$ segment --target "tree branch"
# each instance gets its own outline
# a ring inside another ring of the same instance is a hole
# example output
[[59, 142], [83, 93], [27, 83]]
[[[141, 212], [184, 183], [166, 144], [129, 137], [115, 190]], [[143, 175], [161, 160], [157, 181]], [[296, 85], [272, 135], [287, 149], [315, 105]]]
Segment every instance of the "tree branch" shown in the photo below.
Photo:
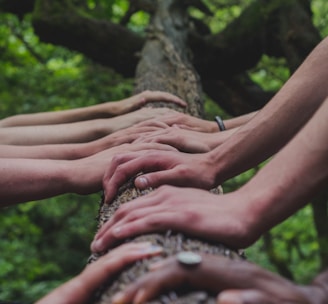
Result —
[[95, 61], [104, 65], [111, 67], [126, 77], [133, 77], [135, 69], [138, 60], [137, 53], [143, 47], [144, 39], [131, 31], [121, 26], [108, 21], [92, 19], [79, 13], [69, 2], [64, 0], [55, 2], [51, 0], [38, 0], [36, 8], [33, 14], [33, 25], [36, 33], [42, 41], [64, 46], [84, 54]]

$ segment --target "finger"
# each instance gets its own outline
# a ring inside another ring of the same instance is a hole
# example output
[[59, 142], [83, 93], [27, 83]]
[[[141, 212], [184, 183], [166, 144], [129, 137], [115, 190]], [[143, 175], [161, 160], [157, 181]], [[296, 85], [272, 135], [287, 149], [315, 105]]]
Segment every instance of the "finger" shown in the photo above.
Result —
[[100, 284], [121, 269], [131, 263], [137, 260], [156, 255], [160, 254], [163, 251], [162, 247], [152, 245], [150, 242], [143, 242], [141, 243], [133, 243], [125, 244], [114, 249], [109, 253], [102, 257], [97, 261], [87, 266], [81, 275], [81, 279], [88, 283], [88, 288], [92, 289]]
[[[147, 172], [161, 170], [166, 168], [166, 164], [160, 156], [161, 154], [157, 151], [150, 150], [146, 152], [148, 153], [143, 152], [132, 154], [114, 157], [104, 179], [104, 185], [105, 203], [108, 203], [112, 200], [120, 186], [132, 177], [141, 172]], [[148, 186], [143, 187], [139, 189], [144, 189]]]
[[157, 209], [152, 209], [154, 204], [159, 201], [154, 195], [156, 192], [156, 191], [136, 199], [120, 206], [113, 216], [102, 226], [95, 236], [93, 241], [91, 245], [91, 252], [100, 252], [106, 249], [108, 246], [103, 244], [108, 244], [113, 237], [111, 232], [114, 225], [119, 226], [129, 221], [136, 220], [134, 219], [142, 217], [146, 215], [152, 214], [153, 210], [155, 211]]
[[152, 206], [143, 208], [132, 212], [126, 216], [116, 221], [114, 220], [105, 224], [104, 228], [101, 232], [94, 240], [91, 244], [91, 252], [102, 252], [109, 248], [118, 241], [125, 238], [138, 235], [152, 231], [153, 232], [164, 231], [168, 229], [169, 225], [167, 224], [168, 220], [172, 220], [173, 216], [172, 212], [164, 213], [157, 208]]
[[163, 185], [186, 186], [188, 186], [189, 182], [189, 179], [184, 176], [182, 176], [176, 168], [172, 168], [172, 169], [145, 174], [143, 174], [139, 176], [135, 179], [135, 185], [137, 188], [142, 190], [151, 187], [155, 188], [160, 186]]
[[164, 261], [165, 266], [159, 270], [150, 272], [145, 275], [139, 279], [134, 283], [130, 285], [122, 291], [115, 295], [112, 300], [112, 304], [125, 303], [143, 303], [168, 290], [181, 286], [185, 281], [185, 277], [184, 273], [178, 266], [176, 262], [175, 258], [170, 258]]
[[154, 91], [150, 93], [152, 93], [152, 98], [151, 96], [152, 101], [156, 100], [158, 101], [171, 102], [175, 103], [184, 107], [187, 106], [187, 103], [178, 97], [172, 94], [166, 92]]
[[280, 303], [279, 299], [275, 298], [268, 294], [264, 292], [257, 290], [229, 290], [220, 293], [217, 298], [217, 304], [276, 304]]
[[[130, 160], [138, 157], [139, 156], [138, 152], [132, 153], [123, 154], [119, 155], [113, 157], [111, 162], [105, 173], [103, 180], [104, 198], [104, 203], [109, 203], [113, 199], [117, 192], [119, 188], [124, 182], [128, 180], [128, 175], [122, 173], [121, 164], [128, 164]], [[130, 177], [134, 175], [131, 173]]]

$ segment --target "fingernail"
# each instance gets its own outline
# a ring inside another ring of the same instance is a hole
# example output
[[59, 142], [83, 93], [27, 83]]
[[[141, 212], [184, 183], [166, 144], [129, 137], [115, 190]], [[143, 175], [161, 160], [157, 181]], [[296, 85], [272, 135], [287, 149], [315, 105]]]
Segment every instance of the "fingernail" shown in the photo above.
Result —
[[240, 297], [235, 294], [234, 294], [230, 292], [224, 292], [219, 295], [217, 300], [217, 304], [243, 304], [243, 302]]
[[124, 294], [123, 292], [119, 292], [115, 294], [114, 295], [112, 299], [112, 303], [115, 304], [123, 304], [124, 302]]
[[165, 263], [163, 262], [165, 261], [157, 261], [159, 262], [155, 262], [149, 265], [149, 267], [148, 267], [150, 271], [152, 271], [162, 268]]
[[152, 245], [142, 250], [144, 253], [148, 253], [152, 254], [153, 253], [162, 252], [163, 250], [164, 249], [160, 246], [154, 245]]
[[136, 179], [137, 185], [135, 185], [139, 188], [147, 188], [148, 186], [148, 182], [146, 178], [144, 177], [139, 177]]
[[103, 241], [100, 239], [93, 241], [91, 245], [91, 247], [92, 251], [97, 252], [99, 252], [103, 250]]
[[140, 289], [137, 293], [133, 301], [133, 304], [139, 304], [143, 303], [145, 293], [145, 289]]
[[122, 228], [121, 227], [118, 227], [114, 228], [112, 234], [114, 235], [112, 236], [119, 237], [122, 230]]

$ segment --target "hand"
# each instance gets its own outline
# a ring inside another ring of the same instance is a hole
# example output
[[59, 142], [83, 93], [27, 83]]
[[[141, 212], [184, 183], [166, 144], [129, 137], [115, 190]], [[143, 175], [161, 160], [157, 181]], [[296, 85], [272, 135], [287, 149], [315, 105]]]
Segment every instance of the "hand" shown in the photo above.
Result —
[[226, 137], [224, 132], [210, 133], [205, 134], [201, 132], [185, 129], [181, 129], [176, 126], [171, 127], [163, 128], [156, 130], [158, 131], [144, 133], [139, 136], [133, 143], [150, 143], [154, 142], [159, 143], [170, 145], [176, 148], [180, 151], [190, 153], [203, 153], [211, 151], [215, 147], [222, 143]]
[[66, 162], [65, 169], [63, 173], [67, 182], [65, 185], [67, 189], [66, 188], [65, 192], [81, 194], [83, 195], [93, 193], [101, 190], [101, 187], [105, 171], [114, 159], [125, 152], [134, 152], [139, 151], [141, 154], [152, 149], [156, 151], [164, 150], [162, 151], [172, 152], [177, 150], [171, 146], [154, 143], [144, 143], [142, 144], [123, 144], [103, 151], [84, 158]]
[[114, 157], [104, 176], [103, 185], [105, 196], [105, 202], [109, 202], [112, 200], [120, 186], [130, 178], [141, 172], [153, 172], [138, 176], [135, 180], [136, 187], [140, 189], [145, 189], [149, 187], [157, 187], [164, 184], [186, 187], [193, 187], [205, 189], [209, 189], [216, 185], [216, 169], [209, 154], [189, 154], [173, 151], [165, 151], [165, 152], [153, 150], [131, 153], [121, 154]]
[[[150, 102], [164, 102], [177, 104], [179, 106], [184, 107], [188, 106], [186, 102], [174, 95], [166, 92], [156, 91], [151, 91], [147, 90], [123, 100], [116, 102], [117, 110], [115, 111], [115, 115], [121, 115], [130, 112], [139, 108]], [[114, 102], [109, 102], [111, 106]]]
[[[143, 127], [148, 126], [163, 126], [161, 127], [168, 126], [163, 123], [158, 124], [157, 121], [161, 121], [159, 117], [169, 115], [176, 112], [168, 108], [153, 108], [147, 107], [149, 108], [143, 108], [136, 111], [131, 112], [124, 115], [117, 116], [109, 119], [108, 123], [103, 127], [105, 135], [112, 133], [121, 129], [127, 128], [131, 126], [138, 124]], [[141, 124], [141, 123], [151, 119], [155, 120], [155, 123], [149, 124]], [[101, 122], [103, 125], [104, 123], [102, 120]]]
[[90, 249], [94, 252], [101, 252], [114, 244], [119, 240], [143, 234], [170, 230], [183, 232], [189, 235], [201, 237], [205, 239], [223, 243], [235, 248], [244, 248], [254, 242], [259, 236], [260, 232], [253, 230], [252, 209], [248, 208], [249, 204], [243, 204], [237, 194], [216, 195], [203, 190], [188, 188], [178, 188], [170, 186], [163, 186], [149, 194], [133, 200], [120, 206], [111, 219], [103, 225], [96, 235]]
[[231, 260], [227, 258], [202, 254], [202, 263], [195, 267], [185, 267], [178, 262], [175, 256], [166, 260], [158, 262], [150, 266], [150, 272], [140, 278], [135, 282], [131, 284], [123, 291], [113, 296], [112, 303], [115, 304], [122, 303], [126, 304], [131, 303], [144, 303], [158, 295], [166, 291], [173, 290], [179, 287], [185, 286], [191, 289], [197, 290], [201, 289], [218, 295], [217, 300], [217, 304], [261, 304], [266, 303], [270, 304], [297, 303], [302, 304], [309, 303], [325, 303], [317, 300], [324, 300], [323, 288], [311, 286], [311, 292], [304, 292], [304, 289], [281, 277], [246, 261], [238, 260]]
[[141, 243], [132, 243], [123, 245], [115, 249], [95, 262], [87, 266], [83, 272], [68, 282], [57, 288], [36, 303], [39, 304], [43, 304], [50, 303], [54, 304], [58, 303], [63, 304], [76, 304], [89, 303], [90, 298], [99, 286], [106, 281], [117, 272], [129, 264], [137, 260], [156, 255], [161, 254], [161, 248], [157, 246], [152, 246], [151, 243], [145, 242]]
[[93, 149], [92, 154], [99, 152], [112, 147], [117, 146], [128, 143], [131, 143], [138, 139], [139, 137], [152, 134], [153, 132], [158, 131], [168, 126], [164, 125], [152, 126], [139, 126], [139, 124], [135, 124], [137, 125], [131, 127], [119, 130], [113, 133], [92, 142], [86, 144], [96, 148]]
[[194, 131], [210, 133], [219, 131], [217, 124], [213, 122], [202, 119], [186, 114], [175, 111], [171, 111], [171, 112], [155, 119], [149, 120], [144, 122], [144, 125], [150, 125], [155, 124], [159, 121], [166, 124], [166, 125], [171, 126], [175, 125], [182, 129], [192, 130]]

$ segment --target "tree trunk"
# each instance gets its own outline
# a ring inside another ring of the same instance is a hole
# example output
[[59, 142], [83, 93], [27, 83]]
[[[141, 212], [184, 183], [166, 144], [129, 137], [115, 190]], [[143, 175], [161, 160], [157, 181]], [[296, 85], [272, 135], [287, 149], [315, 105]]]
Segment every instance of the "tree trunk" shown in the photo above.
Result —
[[[187, 101], [188, 105], [187, 112], [192, 115], [201, 116], [202, 110], [202, 103], [200, 82], [197, 74], [189, 62], [190, 51], [187, 47], [188, 19], [187, 10], [182, 0], [157, 0], [158, 5], [149, 28], [148, 38], [142, 51], [136, 74], [136, 91], [141, 91], [146, 89], [167, 91], [177, 95]], [[160, 245], [165, 249], [162, 256], [146, 260], [136, 263], [120, 274], [106, 286], [102, 287], [97, 297], [93, 303], [108, 303], [112, 295], [141, 275], [147, 272], [147, 267], [151, 261], [165, 258], [184, 250], [209, 253], [228, 256], [232, 258], [241, 258], [236, 252], [232, 251], [220, 244], [207, 242], [184, 235], [176, 231], [168, 231], [165, 233], [144, 235], [125, 241], [150, 241], [155, 245]], [[121, 204], [141, 195], [148, 193], [152, 190], [140, 191], [135, 188], [132, 180], [119, 189], [119, 194], [110, 205], [101, 203], [99, 218], [99, 228], [107, 221]], [[183, 290], [178, 290], [174, 292], [169, 292], [150, 302], [153, 303], [215, 303], [215, 295], [211, 295], [201, 291], [196, 292]], [[91, 261], [96, 260], [98, 256], [92, 255]], [[219, 193], [218, 189], [213, 191]]]

